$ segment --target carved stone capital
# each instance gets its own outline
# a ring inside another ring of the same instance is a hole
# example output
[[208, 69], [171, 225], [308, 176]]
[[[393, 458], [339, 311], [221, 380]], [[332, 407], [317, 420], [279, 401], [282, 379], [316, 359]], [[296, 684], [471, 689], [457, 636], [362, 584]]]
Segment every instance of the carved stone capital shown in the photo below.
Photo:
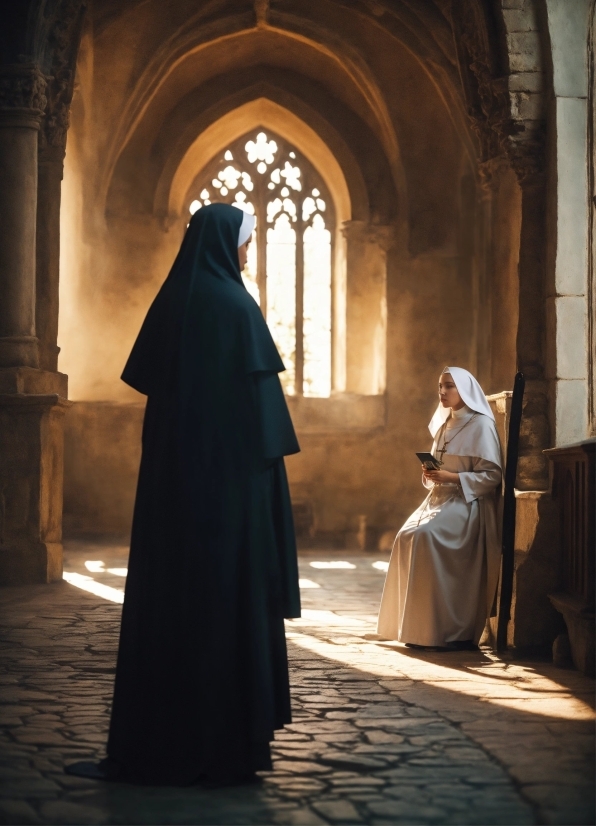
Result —
[[478, 140], [480, 169], [480, 182], [484, 192], [489, 194], [492, 175], [491, 161], [505, 158], [511, 164], [521, 183], [540, 175], [544, 167], [543, 140], [539, 134], [543, 129], [544, 117], [539, 105], [534, 102], [529, 119], [524, 119], [510, 87], [510, 77], [502, 74], [494, 39], [487, 28], [484, 5], [476, 0], [460, 0], [452, 5], [455, 40], [470, 125]]
[[73, 94], [76, 59], [83, 20], [88, 0], [59, 0], [48, 38], [48, 42], [51, 48], [52, 57], [47, 89], [47, 106], [41, 128], [39, 144], [41, 159], [49, 161], [61, 161], [64, 156], [70, 117], [70, 107]]
[[39, 146], [40, 154], [50, 159], [62, 160], [65, 152], [67, 134], [70, 123], [70, 105], [72, 97], [73, 79], [71, 69], [63, 69], [58, 76], [49, 79], [47, 90], [47, 105], [44, 119], [41, 125]]
[[519, 182], [521, 186], [539, 185], [543, 182], [545, 170], [545, 158], [544, 135], [541, 131], [528, 136], [512, 137], [507, 141], [506, 151], [510, 164], [517, 176]]
[[9, 115], [22, 116], [31, 119], [41, 119], [45, 109], [47, 101], [46, 95], [47, 79], [36, 65], [9, 65], [0, 67], [0, 113], [5, 113]]

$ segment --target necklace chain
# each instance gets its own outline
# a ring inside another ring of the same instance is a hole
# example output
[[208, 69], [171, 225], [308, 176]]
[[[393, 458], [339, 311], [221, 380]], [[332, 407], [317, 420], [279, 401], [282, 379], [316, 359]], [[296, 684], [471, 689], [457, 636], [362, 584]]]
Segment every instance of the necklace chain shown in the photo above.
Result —
[[439, 455], [440, 453], [440, 460], [441, 464], [443, 463], [444, 455], [449, 445], [452, 441], [454, 437], [460, 433], [476, 416], [478, 414], [474, 413], [461, 427], [460, 426], [448, 441], [447, 438], [447, 423], [452, 415], [451, 413], [449, 417], [446, 421], [443, 426], [443, 444], [442, 448], [436, 450]]

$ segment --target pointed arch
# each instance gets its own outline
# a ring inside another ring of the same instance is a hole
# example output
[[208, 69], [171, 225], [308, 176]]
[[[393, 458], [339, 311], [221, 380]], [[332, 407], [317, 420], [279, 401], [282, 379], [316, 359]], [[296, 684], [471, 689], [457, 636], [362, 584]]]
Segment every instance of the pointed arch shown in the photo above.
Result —
[[327, 185], [335, 204], [338, 226], [352, 218], [352, 207], [350, 193], [342, 168], [328, 146], [312, 128], [296, 115], [278, 104], [265, 98], [258, 98], [230, 111], [203, 131], [188, 148], [173, 174], [166, 172], [167, 177], [163, 175], [158, 185], [156, 197], [162, 204], [167, 202], [167, 214], [174, 219], [183, 214], [189, 189], [196, 175], [219, 152], [231, 142], [252, 129], [260, 127], [274, 131], [293, 144], [305, 155], [319, 173]]

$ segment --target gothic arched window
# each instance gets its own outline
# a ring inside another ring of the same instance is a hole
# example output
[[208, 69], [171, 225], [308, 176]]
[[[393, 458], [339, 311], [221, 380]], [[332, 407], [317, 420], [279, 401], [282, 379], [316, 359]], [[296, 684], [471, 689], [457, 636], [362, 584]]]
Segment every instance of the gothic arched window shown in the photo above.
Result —
[[261, 131], [238, 139], [204, 168], [193, 184], [194, 199], [189, 208], [191, 213], [211, 202], [227, 202], [257, 216], [257, 224], [243, 276], [248, 290], [259, 303], [287, 369], [280, 376], [286, 394], [322, 397], [330, 396], [331, 386], [332, 242], [335, 226], [334, 207], [328, 191], [320, 175], [303, 155], [279, 136]]

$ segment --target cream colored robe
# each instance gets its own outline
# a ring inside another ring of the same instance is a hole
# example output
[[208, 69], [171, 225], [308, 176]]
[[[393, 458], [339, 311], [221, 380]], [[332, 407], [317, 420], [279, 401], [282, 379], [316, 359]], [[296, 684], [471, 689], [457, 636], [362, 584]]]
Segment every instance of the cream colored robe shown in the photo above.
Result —
[[[378, 621], [378, 634], [382, 637], [425, 646], [444, 646], [451, 642], [467, 640], [479, 641], [493, 602], [498, 577], [501, 551], [497, 521], [496, 494], [501, 481], [501, 452], [494, 421], [484, 414], [477, 414], [460, 436], [455, 435], [444, 456], [443, 469], [459, 473], [460, 484], [425, 485], [431, 489], [424, 502], [408, 519], [396, 537], [384, 588]], [[466, 409], [458, 419], [457, 426], [471, 418], [473, 412]], [[463, 448], [485, 456], [457, 455], [450, 452], [451, 448], [459, 454]], [[442, 440], [443, 427], [438, 431], [433, 447], [433, 455]]]

